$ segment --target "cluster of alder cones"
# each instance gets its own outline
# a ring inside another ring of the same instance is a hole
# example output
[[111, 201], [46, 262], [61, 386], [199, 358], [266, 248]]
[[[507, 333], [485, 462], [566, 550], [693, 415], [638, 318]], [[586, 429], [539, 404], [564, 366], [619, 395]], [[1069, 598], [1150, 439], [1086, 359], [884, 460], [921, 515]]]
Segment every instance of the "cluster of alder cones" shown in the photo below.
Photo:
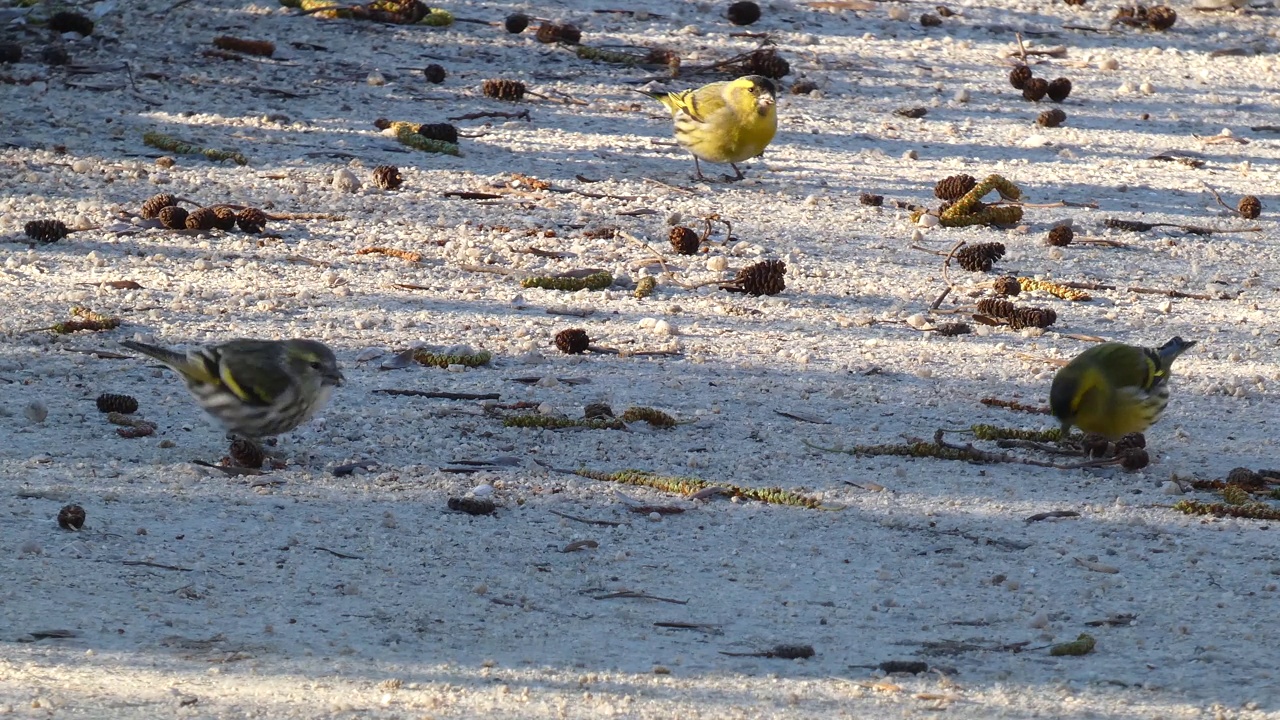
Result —
[[216, 229], [230, 231], [237, 227], [242, 231], [248, 233], [259, 233], [264, 229], [269, 218], [261, 209], [250, 207], [240, 207], [223, 204], [206, 207], [201, 207], [189, 212], [178, 205], [179, 199], [170, 194], [157, 194], [144, 202], [138, 214], [145, 219], [157, 219], [165, 228], [175, 230], [207, 230]]

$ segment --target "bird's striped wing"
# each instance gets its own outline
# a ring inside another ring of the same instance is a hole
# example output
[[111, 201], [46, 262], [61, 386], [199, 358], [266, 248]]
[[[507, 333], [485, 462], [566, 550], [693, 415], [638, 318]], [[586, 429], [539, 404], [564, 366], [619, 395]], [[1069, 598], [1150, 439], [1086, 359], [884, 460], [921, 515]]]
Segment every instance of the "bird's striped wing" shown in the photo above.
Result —
[[679, 93], [669, 93], [663, 102], [677, 115], [683, 113], [694, 120], [700, 123], [706, 122], [708, 118], [725, 107], [726, 103], [723, 94], [726, 82], [716, 82], [694, 90], [686, 90]]
[[285, 368], [281, 367], [279, 354], [275, 352], [250, 351], [224, 352], [222, 348], [213, 348], [209, 350], [216, 364], [218, 377], [220, 383], [247, 404], [258, 406], [270, 405], [290, 385], [290, 379]]

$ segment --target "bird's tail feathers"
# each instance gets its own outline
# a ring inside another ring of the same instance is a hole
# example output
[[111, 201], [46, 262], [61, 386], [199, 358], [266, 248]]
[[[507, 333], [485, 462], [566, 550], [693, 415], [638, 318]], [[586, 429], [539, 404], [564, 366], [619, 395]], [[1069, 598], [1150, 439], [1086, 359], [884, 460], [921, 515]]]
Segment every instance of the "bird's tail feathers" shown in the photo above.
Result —
[[130, 349], [148, 356], [172, 367], [185, 367], [188, 363], [186, 355], [162, 347], [134, 341], [124, 340], [119, 343]]
[[215, 357], [203, 354], [194, 357], [165, 348], [133, 341], [121, 341], [122, 345], [159, 361], [184, 377], [190, 382], [211, 383], [220, 383], [218, 363]]
[[1157, 353], [1166, 368], [1181, 354], [1198, 343], [1194, 340], [1188, 341], [1176, 336], [1157, 349]]
[[1197, 345], [1195, 340], [1185, 340], [1179, 337], [1175, 337], [1156, 350], [1156, 355], [1160, 356], [1160, 363], [1167, 368], [1184, 352]]
[[651, 91], [632, 88], [634, 91], [659, 102], [665, 106], [670, 110], [674, 110], [673, 101], [671, 97], [671, 93], [664, 91]]

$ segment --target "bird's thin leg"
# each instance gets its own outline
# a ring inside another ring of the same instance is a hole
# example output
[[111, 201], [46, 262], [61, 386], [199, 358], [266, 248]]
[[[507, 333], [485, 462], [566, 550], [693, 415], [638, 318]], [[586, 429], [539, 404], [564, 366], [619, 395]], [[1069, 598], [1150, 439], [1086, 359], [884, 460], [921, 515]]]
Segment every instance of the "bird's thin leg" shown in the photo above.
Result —
[[694, 156], [695, 163], [695, 167], [696, 175], [697, 179], [706, 180], [700, 168], [700, 163], [698, 157]]
[[730, 163], [731, 167], [735, 170], [736, 174], [734, 180], [741, 180], [745, 179], [745, 176], [739, 168], [734, 163]]

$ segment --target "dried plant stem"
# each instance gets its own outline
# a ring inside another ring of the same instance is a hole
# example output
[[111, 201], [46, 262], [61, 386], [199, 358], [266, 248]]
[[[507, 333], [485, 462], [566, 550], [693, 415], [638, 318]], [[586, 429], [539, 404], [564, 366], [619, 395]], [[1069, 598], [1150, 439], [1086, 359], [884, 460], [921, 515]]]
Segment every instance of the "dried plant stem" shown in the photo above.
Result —
[[1211, 193], [1218, 205], [1224, 208], [1229, 212], [1237, 216], [1244, 217], [1244, 215], [1236, 208], [1230, 206], [1225, 203], [1218, 192], [1217, 192], [1206, 183], [1202, 183], [1207, 190]]

